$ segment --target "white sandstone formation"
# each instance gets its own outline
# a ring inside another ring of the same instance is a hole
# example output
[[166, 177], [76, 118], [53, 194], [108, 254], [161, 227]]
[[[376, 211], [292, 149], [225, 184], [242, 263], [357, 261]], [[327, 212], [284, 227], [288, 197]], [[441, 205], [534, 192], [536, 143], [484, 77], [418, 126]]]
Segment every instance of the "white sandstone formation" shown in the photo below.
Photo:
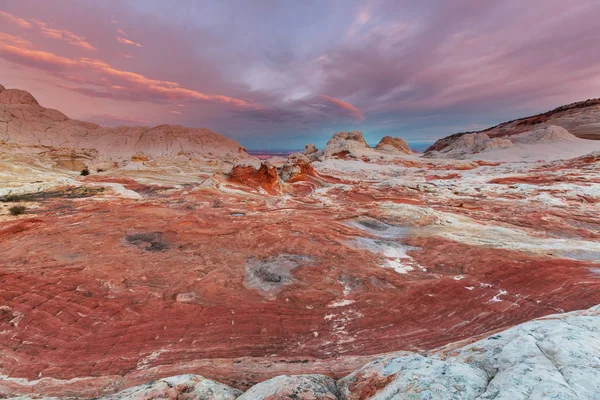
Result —
[[401, 138], [397, 137], [386, 136], [381, 139], [381, 141], [376, 145], [375, 149], [385, 151], [390, 153], [399, 154], [405, 154], [409, 155], [414, 153], [412, 151], [409, 147], [407, 142]]
[[333, 135], [333, 136], [328, 142], [326, 147], [323, 152], [323, 157], [328, 158], [334, 156], [342, 158], [346, 156], [355, 157], [359, 157], [364, 154], [365, 150], [370, 149], [369, 145], [365, 141], [360, 131], [354, 131], [350, 132], [339, 132]]
[[96, 152], [96, 156], [106, 159], [110, 158], [125, 159], [135, 156], [148, 158], [157, 157], [169, 157], [190, 155], [211, 158], [229, 158], [233, 160], [249, 158], [244, 149], [238, 142], [204, 128], [188, 128], [175, 125], [161, 125], [151, 128], [122, 126], [114, 128], [104, 128], [92, 123], [69, 119], [67, 116], [58, 111], [40, 106], [33, 96], [25, 91], [13, 89], [0, 91], [0, 141], [25, 146], [46, 146], [64, 149], [86, 150]]
[[233, 400], [239, 397], [242, 392], [238, 390], [222, 384], [207, 379], [201, 376], [187, 374], [162, 379], [130, 388], [112, 395], [103, 396], [98, 398], [98, 400], [125, 400], [129, 399], [142, 400], [165, 399], [196, 400]]
[[314, 400], [339, 400], [338, 392], [335, 381], [328, 377], [323, 375], [297, 375], [295, 376], [279, 376], [260, 383], [254, 386], [238, 398], [238, 400], [273, 400], [277, 399]]
[[[600, 352], [600, 305], [589, 310], [548, 316], [525, 323], [461, 348], [454, 350], [450, 346], [433, 352], [428, 356], [408, 353], [384, 357], [369, 364], [337, 382], [343, 398], [349, 400], [367, 399], [378, 400], [395, 398], [464, 399], [487, 399], [504, 400], [523, 399], [540, 400], [544, 399], [589, 400], [600, 398], [600, 370], [597, 365]], [[378, 383], [384, 382], [375, 393], [367, 397], [361, 395], [361, 391]]]

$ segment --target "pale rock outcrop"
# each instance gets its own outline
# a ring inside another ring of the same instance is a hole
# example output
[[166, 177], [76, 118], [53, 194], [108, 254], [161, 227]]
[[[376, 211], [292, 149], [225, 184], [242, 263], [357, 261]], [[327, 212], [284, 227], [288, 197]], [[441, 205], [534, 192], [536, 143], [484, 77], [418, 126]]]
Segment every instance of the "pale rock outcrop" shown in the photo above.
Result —
[[333, 136], [328, 142], [326, 147], [323, 152], [323, 156], [326, 158], [333, 157], [344, 158], [348, 156], [355, 158], [361, 156], [362, 151], [370, 148], [364, 139], [360, 131], [354, 131], [350, 132], [339, 132], [333, 135]]
[[510, 139], [500, 138], [495, 138], [491, 139], [486, 133], [473, 133], [461, 136], [448, 146], [439, 152], [435, 152], [430, 155], [436, 158], [444, 157], [455, 158], [459, 158], [486, 151], [499, 148], [507, 148], [514, 147], [513, 143]]
[[311, 164], [311, 160], [303, 154], [299, 153], [295, 153], [290, 155], [281, 169], [280, 173], [281, 179], [285, 182], [293, 182], [301, 180], [306, 180], [317, 175]]
[[303, 153], [305, 155], [311, 155], [318, 152], [318, 151], [317, 147], [313, 144], [307, 144], [306, 146], [305, 144], [305, 149]]
[[409, 155], [413, 153], [407, 143], [401, 138], [397, 137], [395, 138], [390, 136], [386, 136], [381, 139], [381, 141], [376, 145], [376, 149], [392, 153], [405, 154]]
[[60, 112], [40, 106], [33, 96], [25, 91], [10, 89], [0, 92], [0, 140], [8, 143], [29, 146], [48, 146], [66, 149], [96, 149], [102, 158], [128, 159], [137, 153], [142, 153], [150, 157], [199, 156], [210, 158], [223, 158], [235, 161], [250, 158], [238, 142], [204, 128], [188, 128], [176, 125], [160, 125], [152, 128], [137, 126], [133, 127], [125, 126], [106, 128], [87, 122], [72, 120]]
[[511, 136], [510, 139], [513, 143], [526, 144], [544, 143], [567, 142], [577, 141], [579, 139], [570, 133], [565, 128], [558, 126], [552, 125], [545, 128], [538, 129]]
[[108, 400], [143, 400], [166, 399], [195, 400], [233, 400], [239, 397], [242, 392], [238, 390], [217, 382], [212, 381], [198, 375], [181, 375], [162, 379], [130, 388], [114, 394], [100, 397], [97, 399]]
[[306, 156], [310, 161], [317, 161], [323, 155], [323, 151], [319, 151], [315, 145], [313, 144], [307, 144], [306, 146], [305, 144], [305, 149], [302, 154]]
[[335, 382], [329, 377], [322, 375], [296, 375], [294, 376], [279, 376], [260, 383], [251, 388], [238, 398], [240, 400], [283, 400], [287, 399], [294, 400], [339, 400], [338, 391]]
[[337, 382], [343, 397], [348, 400], [404, 398], [457, 399], [492, 399], [499, 400], [522, 399], [542, 400], [547, 398], [592, 400], [600, 397], [600, 370], [597, 365], [600, 352], [600, 305], [589, 310], [549, 316], [525, 323], [461, 348], [454, 350], [450, 346], [433, 352], [428, 356], [406, 353], [384, 357], [367, 365]]

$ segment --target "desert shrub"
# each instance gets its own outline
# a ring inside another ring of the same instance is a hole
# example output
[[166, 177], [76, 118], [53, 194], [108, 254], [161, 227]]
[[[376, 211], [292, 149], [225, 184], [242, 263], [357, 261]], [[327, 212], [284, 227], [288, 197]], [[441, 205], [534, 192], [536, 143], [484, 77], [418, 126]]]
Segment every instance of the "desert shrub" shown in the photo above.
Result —
[[9, 210], [10, 214], [14, 216], [24, 214], [26, 210], [26, 207], [21, 205], [17, 205], [9, 208]]
[[88, 168], [86, 165], [81, 171], [81, 173], [79, 173], [83, 176], [87, 176], [90, 173]]

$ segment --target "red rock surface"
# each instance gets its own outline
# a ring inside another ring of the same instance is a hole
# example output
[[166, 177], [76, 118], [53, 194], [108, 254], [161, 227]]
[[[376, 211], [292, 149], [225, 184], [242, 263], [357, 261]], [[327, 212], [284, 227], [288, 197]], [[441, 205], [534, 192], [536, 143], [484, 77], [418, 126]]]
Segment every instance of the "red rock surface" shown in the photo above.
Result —
[[230, 181], [243, 184], [244, 185], [255, 188], [261, 188], [270, 195], [280, 194], [281, 192], [277, 168], [267, 162], [262, 163], [258, 169], [249, 165], [237, 165], [229, 172], [228, 176]]
[[[411, 235], [394, 240], [410, 247], [411, 265], [424, 267], [403, 275], [381, 265], [382, 256], [349, 244], [356, 238], [373, 236], [346, 224], [362, 216], [395, 222], [379, 210], [382, 203], [406, 204], [469, 217], [478, 222], [531, 229], [543, 237], [555, 235], [596, 240], [600, 221], [587, 208], [577, 211], [507, 203], [495, 198], [464, 200], [455, 204], [422, 190], [405, 186], [379, 187], [370, 183], [355, 183], [347, 190], [350, 176], [340, 173], [337, 181], [345, 184], [327, 189], [328, 206], [311, 192], [281, 201], [279, 196], [250, 196], [209, 189], [155, 191], [150, 194], [136, 179], [106, 176], [86, 177], [84, 182], [116, 182], [143, 195], [141, 200], [123, 200], [106, 193], [91, 198], [42, 200], [35, 214], [0, 224], [0, 297], [4, 308], [0, 316], [0, 371], [7, 376], [25, 379], [95, 377], [102, 378], [86, 382], [88, 395], [98, 394], [112, 381], [116, 388], [179, 373], [197, 373], [240, 388], [281, 373], [323, 373], [340, 378], [368, 356], [391, 351], [427, 349], [490, 332], [560, 310], [582, 309], [600, 302], [600, 279], [590, 271], [600, 266], [593, 262], [462, 243], [436, 236]], [[228, 179], [276, 194], [277, 180], [276, 169], [263, 164], [260, 169], [236, 167]], [[75, 393], [68, 385], [44, 380], [34, 387], [36, 392], [54, 394]], [[430, 172], [419, 167], [411, 170], [422, 174], [421, 182], [448, 181], [449, 165]], [[426, 226], [435, 220], [426, 215], [408, 226]], [[278, 269], [284, 263], [291, 265], [288, 276]], [[248, 280], [249, 274], [266, 288], [260, 289]], [[456, 171], [465, 171], [459, 162]]]

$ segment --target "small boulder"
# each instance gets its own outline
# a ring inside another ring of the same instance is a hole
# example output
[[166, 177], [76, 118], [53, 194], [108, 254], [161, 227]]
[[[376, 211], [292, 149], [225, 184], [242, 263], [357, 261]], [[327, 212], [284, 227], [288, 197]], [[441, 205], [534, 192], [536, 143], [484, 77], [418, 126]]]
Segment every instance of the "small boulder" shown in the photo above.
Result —
[[238, 398], [238, 400], [263, 400], [272, 399], [283, 400], [287, 399], [302, 400], [336, 400], [340, 398], [335, 382], [330, 378], [324, 375], [311, 374], [313, 375], [278, 376], [260, 383], [252, 387]]

